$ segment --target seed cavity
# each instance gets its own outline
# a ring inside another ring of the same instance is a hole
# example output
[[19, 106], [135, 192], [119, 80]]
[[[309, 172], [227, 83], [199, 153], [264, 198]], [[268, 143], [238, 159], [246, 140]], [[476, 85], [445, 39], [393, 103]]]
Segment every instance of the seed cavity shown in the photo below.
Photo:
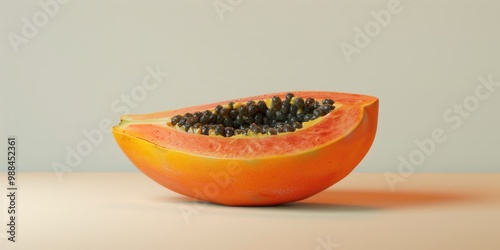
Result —
[[331, 112], [335, 109], [334, 100], [330, 99], [316, 100], [310, 96], [305, 99], [301, 97], [297, 97], [292, 93], [287, 93], [284, 100], [277, 96], [273, 96], [268, 107], [264, 100], [257, 101], [251, 100], [245, 103], [238, 103], [230, 102], [224, 105], [217, 105], [213, 111], [208, 110], [191, 113], [186, 113], [183, 115], [176, 115], [171, 118], [169, 125], [177, 127], [189, 133], [195, 133], [203, 135], [217, 135], [227, 137], [231, 137], [237, 135], [249, 136], [262, 134], [271, 135], [276, 135], [280, 133], [288, 133], [303, 128], [303, 122], [311, 121], [324, 116]]

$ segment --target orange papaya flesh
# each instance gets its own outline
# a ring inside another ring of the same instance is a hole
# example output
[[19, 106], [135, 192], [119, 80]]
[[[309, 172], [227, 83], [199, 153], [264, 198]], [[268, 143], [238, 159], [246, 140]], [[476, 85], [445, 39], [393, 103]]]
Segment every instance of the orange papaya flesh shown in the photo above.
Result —
[[229, 102], [246, 102], [250, 100], [268, 100], [274, 96], [284, 98], [287, 92], [269, 94], [143, 115], [129, 115], [123, 116], [119, 125], [113, 127], [113, 134], [120, 148], [137, 168], [152, 179], [170, 190], [194, 198], [224, 205], [241, 206], [253, 206], [274, 205], [297, 201], [307, 198], [329, 187], [344, 178], [356, 167], [366, 154], [371, 146], [376, 134], [378, 115], [378, 98], [370, 96], [344, 93], [317, 91], [294, 91], [295, 96], [312, 97], [318, 100], [329, 98], [335, 100], [335, 109], [324, 116], [308, 122], [304, 122], [302, 128], [292, 132], [275, 135], [243, 136], [224, 137], [220, 136], [209, 136], [186, 132], [175, 128], [168, 123], [174, 115], [206, 110], [213, 110], [216, 105], [223, 105]]

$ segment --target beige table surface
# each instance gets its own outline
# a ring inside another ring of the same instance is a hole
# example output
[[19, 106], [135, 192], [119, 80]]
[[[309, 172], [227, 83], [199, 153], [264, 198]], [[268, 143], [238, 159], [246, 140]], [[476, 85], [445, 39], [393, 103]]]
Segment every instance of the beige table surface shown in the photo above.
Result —
[[[7, 242], [4, 227], [0, 233], [0, 249], [267, 249], [468, 249], [500, 249], [500, 174], [413, 174], [397, 185], [395, 193], [390, 190], [383, 174], [354, 173], [329, 189], [302, 202], [272, 207], [228, 207], [196, 202], [163, 188], [140, 173], [66, 173], [61, 183], [53, 173], [18, 173], [18, 227], [16, 243]], [[6, 176], [3, 172], [0, 176], [0, 185], [6, 190], [0, 199], [1, 226], [7, 224]], [[182, 209], [193, 212], [190, 216], [183, 216]]]

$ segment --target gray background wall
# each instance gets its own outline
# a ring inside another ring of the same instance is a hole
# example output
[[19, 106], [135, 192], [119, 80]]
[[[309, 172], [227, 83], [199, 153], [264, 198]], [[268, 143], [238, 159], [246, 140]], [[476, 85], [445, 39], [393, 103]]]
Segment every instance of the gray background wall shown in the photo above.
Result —
[[[409, 165], [418, 172], [498, 172], [500, 159], [499, 107], [500, 103], [500, 4], [496, 1], [407, 0], [349, 1], [265, 1], [261, 0], [171, 1], [68, 1], [43, 0], [22, 2], [0, 1], [0, 51], [1, 115], [0, 149], [5, 153], [7, 136], [14, 135], [18, 137], [19, 165], [21, 171], [53, 171], [53, 166], [64, 165], [76, 172], [97, 171], [136, 171], [117, 147], [110, 133], [99, 132], [101, 124], [105, 127], [118, 122], [119, 116], [125, 113], [146, 113], [258, 94], [278, 91], [311, 89], [360, 93], [378, 96], [381, 101], [378, 135], [372, 149], [356, 170], [366, 172], [398, 172], [398, 166]], [[90, 145], [79, 159], [67, 160], [69, 152]], [[143, 78], [149, 75], [152, 79], [146, 87], [142, 85]], [[431, 143], [432, 133], [442, 133]], [[426, 145], [426, 150], [420, 148], [415, 140]], [[85, 132], [94, 135], [93, 140], [87, 139]], [[156, 75], [149, 73], [156, 70], [163, 72]], [[348, 56], [341, 47], [353, 53]]]

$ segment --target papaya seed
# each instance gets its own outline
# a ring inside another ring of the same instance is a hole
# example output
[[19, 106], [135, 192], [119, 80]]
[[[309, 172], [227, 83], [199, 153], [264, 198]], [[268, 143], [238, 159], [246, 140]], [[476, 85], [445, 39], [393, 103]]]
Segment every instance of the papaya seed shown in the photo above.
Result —
[[232, 119], [230, 117], [226, 117], [226, 119], [225, 117], [223, 123], [225, 127], [233, 127], [234, 123]]
[[308, 97], [305, 101], [305, 106], [312, 106], [314, 104], [315, 100], [314, 98], [310, 97]]
[[333, 105], [334, 103], [335, 102], [331, 99], [324, 99], [322, 102], [324, 104], [326, 104]]
[[210, 126], [208, 125], [203, 125], [201, 130], [201, 134], [206, 135], [208, 135], [210, 130]]
[[271, 128], [267, 130], [267, 134], [272, 135], [277, 135], [277, 133], [278, 133], [276, 129], [272, 128]]
[[173, 117], [172, 116], [171, 123], [173, 126], [177, 124], [181, 119], [182, 117], [179, 115], [177, 115]]
[[295, 101], [295, 106], [299, 109], [303, 109], [304, 105], [305, 107], [305, 102], [303, 98], [299, 97], [300, 98], [296, 98]]
[[226, 108], [222, 108], [220, 111], [220, 115], [225, 118], [229, 116], [229, 114], [230, 110]]
[[278, 111], [281, 107], [281, 103], [282, 103], [280, 98], [278, 96], [274, 96], [272, 99], [271, 105], [273, 110]]
[[186, 121], [186, 118], [184, 117], [182, 117], [177, 124], [179, 127], [184, 125]]
[[249, 116], [252, 116], [256, 114], [259, 110], [258, 106], [254, 103], [250, 103], [252, 104], [248, 105], [248, 110]]
[[257, 103], [257, 104], [260, 112], [263, 113], [265, 113], [266, 112], [268, 108], [266, 104], [267, 103], [261, 100]]
[[314, 110], [315, 109], [316, 109], [320, 107], [320, 103], [317, 101], [315, 101], [312, 106]]
[[254, 100], [249, 100], [251, 101], [248, 101], [246, 105], [249, 106], [256, 103], [255, 102]]
[[299, 129], [303, 127], [301, 123], [299, 122], [295, 122], [291, 125], [296, 129]]
[[231, 119], [236, 119], [237, 115], [238, 117], [239, 111], [234, 109], [229, 112], [229, 117], [233, 118]]
[[216, 124], [215, 130], [215, 134], [218, 135], [223, 135], [223, 136], [225, 135], [225, 131], [223, 125], [219, 124], [217, 126]]
[[211, 123], [210, 122], [210, 115], [204, 114], [200, 117], [200, 123], [204, 125], [205, 124]]
[[283, 132], [292, 132], [296, 130], [291, 126], [292, 125], [287, 124], [286, 124], [281, 128], [283, 128]]
[[272, 120], [276, 119], [276, 111], [273, 109], [268, 109], [266, 112], [266, 116], [267, 118]]
[[284, 113], [284, 114], [288, 114], [290, 110], [290, 102], [287, 100], [286, 100], [282, 102], [282, 105], [280, 111]]
[[255, 123], [259, 124], [263, 124], [264, 123], [263, 120], [264, 117], [263, 117], [262, 113], [257, 113], [255, 116]]
[[234, 135], [234, 128], [230, 126], [226, 126], [228, 127], [225, 127], [225, 137], [230, 137]]
[[260, 133], [261, 131], [260, 125], [259, 127], [256, 123], [251, 123], [249, 127], [252, 131], [253, 132], [256, 134]]
[[214, 114], [219, 114], [219, 113], [222, 109], [223, 107], [221, 105], [217, 105], [215, 108], [215, 110]]
[[241, 105], [243, 106], [240, 106], [239, 110], [239, 114], [241, 114], [243, 116], [247, 116], [249, 115], [248, 108], [246, 105]]

